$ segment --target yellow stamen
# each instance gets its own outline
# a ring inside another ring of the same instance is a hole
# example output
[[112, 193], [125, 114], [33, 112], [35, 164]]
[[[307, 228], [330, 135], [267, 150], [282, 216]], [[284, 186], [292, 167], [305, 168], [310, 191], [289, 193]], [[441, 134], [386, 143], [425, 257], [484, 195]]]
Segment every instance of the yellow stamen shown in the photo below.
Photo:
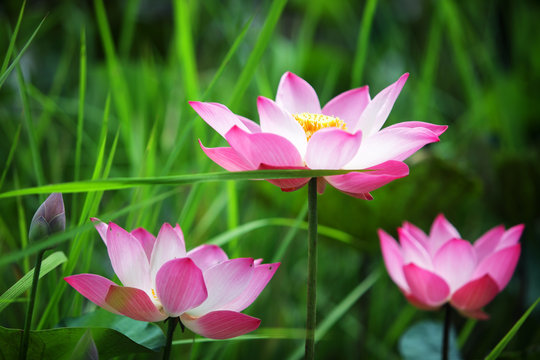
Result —
[[329, 116], [321, 114], [310, 113], [292, 114], [295, 119], [302, 127], [305, 132], [308, 141], [315, 132], [324, 128], [328, 128], [332, 127], [344, 130], [347, 130], [346, 123], [342, 120], [337, 117]]
[[151, 289], [152, 294], [155, 300], [156, 299], [157, 300], [158, 299], [154, 289]]

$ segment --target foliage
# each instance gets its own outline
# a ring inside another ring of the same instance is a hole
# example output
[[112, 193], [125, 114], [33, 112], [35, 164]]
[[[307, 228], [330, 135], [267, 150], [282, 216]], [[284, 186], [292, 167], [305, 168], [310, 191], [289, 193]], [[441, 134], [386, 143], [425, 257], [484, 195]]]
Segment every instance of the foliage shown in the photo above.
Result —
[[[358, 287], [382, 265], [376, 231], [379, 227], [391, 233], [406, 219], [426, 230], [437, 212], [443, 212], [467, 240], [498, 224], [525, 223], [522, 258], [511, 284], [486, 308], [492, 319], [471, 326], [460, 318], [455, 323], [463, 358], [482, 358], [489, 353], [540, 294], [538, 279], [539, 234], [540, 132], [540, 91], [536, 83], [540, 73], [540, 9], [534, 1], [346, 1], [154, 1], [28, 2], [21, 11], [21, 1], [7, 0], [0, 5], [0, 119], [1, 193], [20, 190], [19, 195], [0, 199], [0, 290], [2, 294], [28, 272], [38, 250], [52, 246], [66, 254], [67, 261], [41, 278], [33, 329], [52, 329], [65, 319], [93, 312], [95, 308], [63, 283], [63, 276], [86, 272], [112, 277], [105, 250], [88, 219], [91, 215], [113, 221], [128, 229], [142, 226], [156, 233], [161, 222], [179, 223], [186, 235], [188, 250], [213, 238], [233, 256], [252, 256], [272, 260], [279, 253], [282, 266], [260, 297], [246, 312], [262, 319], [261, 329], [250, 338], [203, 342], [189, 333], [176, 332], [173, 352], [196, 358], [246, 358], [256, 353], [261, 360], [293, 356], [303, 341], [298, 332], [305, 324], [306, 231], [297, 216], [305, 211], [306, 189], [286, 194], [267, 182], [214, 182], [152, 185], [141, 187], [118, 186], [115, 191], [96, 186], [113, 177], [130, 181], [222, 171], [199, 150], [198, 137], [208, 146], [225, 145], [186, 104], [188, 100], [214, 101], [230, 105], [231, 110], [257, 121], [256, 96], [274, 97], [280, 76], [287, 70], [297, 73], [317, 88], [323, 103], [350, 87], [369, 84], [372, 96], [404, 72], [411, 73], [387, 123], [415, 120], [450, 125], [440, 142], [429, 146], [408, 160], [410, 175], [373, 192], [374, 201], [358, 201], [330, 188], [319, 199], [319, 223], [329, 229], [319, 237], [318, 324], [327, 324], [317, 345], [318, 357], [398, 359], [400, 338], [416, 322], [441, 319], [443, 314], [414, 311], [384, 273], [360, 291]], [[65, 194], [66, 233], [49, 237], [47, 244], [26, 244], [30, 217], [46, 195], [21, 195], [32, 187], [82, 181], [81, 193]], [[507, 358], [537, 358], [540, 339], [539, 312], [534, 310], [500, 355]], [[22, 328], [26, 301], [17, 301], [1, 314], [0, 325], [8, 328]], [[73, 350], [86, 329], [73, 334]], [[100, 338], [92, 333], [101, 356]], [[347, 314], [335, 318], [336, 307]], [[469, 336], [459, 337], [461, 330], [470, 331]]]

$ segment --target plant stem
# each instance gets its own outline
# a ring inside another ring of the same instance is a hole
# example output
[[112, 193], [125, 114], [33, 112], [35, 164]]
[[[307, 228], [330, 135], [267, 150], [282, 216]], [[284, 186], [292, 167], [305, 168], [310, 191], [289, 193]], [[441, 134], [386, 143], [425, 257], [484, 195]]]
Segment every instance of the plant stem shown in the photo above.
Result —
[[179, 321], [180, 321], [178, 317], [173, 318], [169, 317], [167, 320], [168, 322], [167, 337], [162, 359], [165, 360], [169, 360], [171, 351], [172, 341], [174, 331]]
[[317, 178], [311, 178], [308, 185], [308, 268], [307, 291], [307, 310], [306, 333], [305, 355], [305, 359], [314, 359], [315, 355], [315, 348], [316, 308], [316, 283], [317, 261], [317, 226], [318, 222], [317, 217]]
[[22, 338], [21, 339], [19, 353], [19, 360], [26, 360], [27, 356], [28, 349], [29, 343], [29, 338], [32, 320], [37, 288], [41, 266], [42, 261], [45, 250], [40, 250], [37, 255], [36, 264], [34, 271], [30, 297], [27, 309], [25, 324]]
[[445, 315], [444, 325], [444, 329], [442, 343], [442, 348], [441, 359], [444, 360], [448, 360], [449, 340], [449, 336], [451, 320], [451, 308], [450, 304], [446, 304], [444, 307]]

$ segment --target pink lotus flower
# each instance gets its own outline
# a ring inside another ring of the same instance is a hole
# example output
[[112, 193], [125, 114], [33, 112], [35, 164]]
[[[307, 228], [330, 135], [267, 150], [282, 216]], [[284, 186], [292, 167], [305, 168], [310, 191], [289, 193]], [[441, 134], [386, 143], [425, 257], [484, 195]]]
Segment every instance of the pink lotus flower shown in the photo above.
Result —
[[[381, 130], [408, 76], [406, 73], [371, 100], [367, 86], [347, 91], [330, 100], [322, 109], [315, 91], [306, 81], [288, 71], [282, 76], [277, 92], [276, 101], [260, 96], [257, 103], [261, 125], [233, 113], [223, 105], [216, 103], [190, 102], [195, 111], [229, 143], [230, 147], [207, 148], [200, 144], [204, 152], [217, 164], [230, 171], [241, 171], [261, 169], [328, 169], [371, 170], [318, 178], [318, 192], [322, 193], [327, 182], [341, 191], [357, 198], [372, 199], [369, 193], [393, 180], [408, 175], [408, 167], [402, 161], [428, 143], [436, 142], [447, 127], [421, 122], [402, 122]], [[284, 191], [294, 191], [305, 185], [310, 178], [294, 179], [268, 179]]]
[[521, 224], [506, 230], [502, 225], [491, 229], [472, 244], [463, 239], [450, 222], [441, 214], [434, 221], [429, 236], [415, 226], [406, 221], [398, 231], [400, 245], [383, 230], [379, 230], [380, 243], [385, 264], [390, 276], [411, 303], [419, 308], [428, 310], [435, 309], [448, 302], [465, 316], [487, 320], [488, 316], [481, 308], [488, 304], [507, 284], [511, 278], [519, 258], [521, 248], [518, 242], [524, 228]]
[[259, 326], [261, 320], [239, 313], [254, 301], [270, 280], [280, 264], [261, 264], [262, 259], [243, 258], [229, 259], [222, 249], [215, 245], [202, 245], [186, 253], [183, 234], [179, 226], [173, 227], [165, 222], [156, 238], [141, 227], [129, 233], [114, 223], [107, 225], [97, 219], [92, 220], [106, 245], [113, 269], [124, 286], [120, 286], [102, 276], [91, 274], [82, 274], [66, 277], [65, 280], [80, 293], [95, 304], [111, 312], [127, 316], [136, 320], [152, 322], [164, 320], [169, 317], [179, 317], [184, 325], [194, 332], [209, 338], [222, 339], [235, 337], [254, 330]]

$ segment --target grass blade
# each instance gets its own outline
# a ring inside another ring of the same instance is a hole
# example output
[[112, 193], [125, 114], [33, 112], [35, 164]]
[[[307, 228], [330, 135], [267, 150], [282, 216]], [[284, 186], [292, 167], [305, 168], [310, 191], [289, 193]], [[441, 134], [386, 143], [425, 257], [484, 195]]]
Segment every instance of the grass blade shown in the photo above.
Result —
[[234, 109], [237, 107], [254, 75], [256, 68], [260, 61], [270, 41], [271, 37], [283, 10], [288, 0], [277, 0], [272, 2], [268, 16], [266, 18], [263, 26], [256, 43], [238, 80], [229, 101], [229, 108]]
[[353, 87], [357, 87], [361, 85], [362, 77], [367, 56], [367, 52], [369, 41], [369, 37], [375, 12], [376, 10], [378, 0], [368, 0], [365, 5], [362, 18], [361, 23], [353, 65], [352, 71], [351, 86]]
[[74, 179], [79, 181], [80, 177], [80, 161], [82, 144], [83, 130], [84, 113], [84, 109], [86, 86], [86, 32], [84, 27], [81, 32], [80, 39], [81, 43], [80, 48], [80, 61], [79, 84], [79, 101], [78, 106], [77, 129], [76, 147], [75, 158], [75, 172]]
[[17, 148], [20, 135], [22, 126], [20, 123], [13, 137], [13, 142], [10, 148], [2, 174], [0, 178], [0, 189], [1, 189], [8, 171], [11, 165], [15, 152], [16, 148]]
[[38, 194], [44, 194], [54, 192], [70, 193], [89, 192], [125, 189], [142, 186], [155, 185], [167, 185], [176, 186], [207, 182], [225, 181], [230, 180], [240, 181], [260, 179], [306, 178], [346, 174], [352, 171], [365, 171], [363, 170], [295, 170], [257, 170], [237, 172], [217, 172], [198, 174], [174, 175], [170, 176], [138, 178], [134, 177], [91, 180], [46, 185], [9, 191], [0, 194], [0, 198], [5, 198], [23, 195]]
[[11, 36], [10, 41], [4, 60], [1, 68], [0, 69], [0, 74], [4, 73], [8, 65], [11, 58], [11, 56], [15, 46], [16, 40], [18, 34], [24, 11], [26, 4], [26, 0], [24, 0], [21, 7], [15, 28], [12, 35]]
[[25, 81], [21, 70], [19, 65], [17, 65], [17, 77], [19, 86], [20, 94], [23, 106], [24, 114], [23, 118], [26, 129], [28, 134], [30, 151], [31, 152], [33, 168], [35, 173], [36, 180], [38, 185], [41, 185], [45, 182], [42, 168], [41, 161], [38, 151], [38, 147], [37, 142], [34, 131], [34, 125], [32, 120], [32, 116]]
[[6, 70], [1, 73], [0, 78], [0, 89], [11, 72], [19, 62], [22, 56], [25, 52], [39, 31], [41, 27], [45, 21], [46, 17], [44, 17], [38, 25], [26, 43], [10, 65]]
[[529, 308], [522, 316], [514, 325], [510, 330], [488, 355], [486, 356], [485, 360], [493, 360], [497, 358], [508, 344], [532, 312], [536, 306], [540, 303], [540, 296]]
[[230, 48], [225, 56], [218, 69], [215, 73], [211, 81], [202, 96], [202, 101], [206, 100], [208, 96], [221, 76], [224, 70], [236, 52], [238, 48], [244, 39], [247, 33], [247, 31], [250, 27], [254, 18], [252, 16], [246, 23], [238, 35]]
[[[27, 273], [18, 281], [7, 290], [0, 296], [0, 312], [12, 302], [25, 291], [29, 289], [32, 283], [33, 273], [34, 275], [34, 268]], [[65, 254], [61, 251], [57, 251], [50, 255], [45, 259], [43, 260], [40, 271], [39, 278], [41, 278], [48, 273], [63, 263], [67, 261]]]
[[128, 87], [117, 57], [115, 51], [114, 44], [104, 5], [102, 0], [95, 0], [94, 5], [99, 31], [106, 57], [106, 62], [112, 89], [112, 95], [118, 115], [123, 128], [122, 134], [124, 135], [123, 139], [133, 164], [140, 164], [140, 145], [141, 141], [139, 141], [142, 134], [138, 131], [132, 131], [132, 126], [130, 110], [131, 106], [130, 101]]

